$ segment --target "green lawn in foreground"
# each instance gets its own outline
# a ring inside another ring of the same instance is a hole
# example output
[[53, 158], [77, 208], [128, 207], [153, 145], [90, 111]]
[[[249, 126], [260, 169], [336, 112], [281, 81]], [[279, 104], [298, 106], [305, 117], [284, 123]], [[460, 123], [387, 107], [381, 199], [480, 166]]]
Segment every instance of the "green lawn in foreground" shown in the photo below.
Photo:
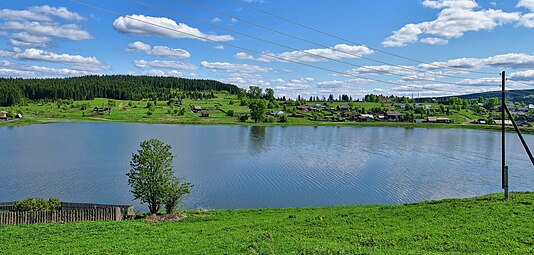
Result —
[[188, 218], [181, 222], [153, 224], [148, 224], [141, 220], [114, 222], [93, 222], [7, 226], [0, 226], [0, 254], [99, 254], [103, 253], [124, 254], [419, 254], [442, 253], [462, 254], [471, 253], [494, 254], [532, 254], [534, 250], [534, 193], [512, 193], [510, 202], [502, 201], [502, 195], [498, 194], [466, 199], [451, 199], [401, 205], [384, 205], [286, 209], [187, 211]]

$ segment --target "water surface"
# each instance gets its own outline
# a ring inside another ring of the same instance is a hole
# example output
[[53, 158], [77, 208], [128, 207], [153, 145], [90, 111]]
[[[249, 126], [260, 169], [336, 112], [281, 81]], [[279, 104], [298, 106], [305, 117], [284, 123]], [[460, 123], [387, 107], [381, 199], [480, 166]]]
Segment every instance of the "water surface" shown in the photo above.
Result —
[[[147, 210], [133, 202], [125, 174], [128, 170], [132, 153], [138, 149], [140, 141], [156, 138], [172, 145], [175, 156], [174, 167], [176, 175], [195, 184], [192, 193], [182, 202], [185, 208], [228, 208], [295, 207], [366, 204], [401, 203], [455, 197], [468, 197], [500, 191], [500, 132], [459, 129], [441, 129], [373, 127], [279, 127], [156, 125], [106, 123], [57, 123], [19, 127], [0, 127], [0, 201], [9, 201], [32, 197], [57, 197], [64, 201], [125, 204], [134, 203], [139, 209]], [[508, 134], [508, 159], [511, 191], [534, 191], [534, 169], [515, 134]], [[534, 136], [526, 135], [527, 143], [534, 148]]]

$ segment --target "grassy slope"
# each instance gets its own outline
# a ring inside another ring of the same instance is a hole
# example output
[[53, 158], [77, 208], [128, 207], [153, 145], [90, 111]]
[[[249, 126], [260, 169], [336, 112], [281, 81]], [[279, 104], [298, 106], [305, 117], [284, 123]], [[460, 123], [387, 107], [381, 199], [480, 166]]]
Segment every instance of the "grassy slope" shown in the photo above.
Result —
[[[230, 117], [218, 110], [210, 110], [210, 118], [201, 118], [198, 113], [193, 113], [187, 110], [185, 116], [177, 116], [170, 107], [166, 106], [166, 101], [160, 101], [152, 116], [147, 116], [146, 102], [133, 101], [134, 107], [128, 107], [128, 100], [115, 100], [116, 106], [113, 110], [111, 115], [105, 115], [92, 116], [93, 107], [101, 107], [108, 104], [108, 99], [98, 98], [90, 101], [76, 101], [73, 106], [66, 109], [60, 108], [54, 103], [49, 103], [42, 106], [32, 103], [27, 106], [1, 108], [5, 110], [25, 113], [25, 118], [17, 121], [5, 123], [0, 122], [0, 126], [18, 126], [56, 122], [120, 122], [154, 124], [184, 124], [207, 125], [249, 125], [272, 126], [377, 126], [425, 128], [464, 128], [500, 131], [500, 126], [492, 125], [460, 124], [466, 121], [462, 114], [476, 120], [481, 117], [465, 110], [451, 115], [436, 115], [440, 117], [447, 117], [454, 120], [457, 124], [434, 124], [426, 123], [420, 124], [405, 122], [355, 122], [351, 121], [339, 122], [311, 121], [306, 118], [288, 118], [288, 123], [255, 123], [250, 120], [245, 123], [238, 121], [236, 117]], [[221, 104], [224, 111], [233, 110], [236, 115], [248, 112], [248, 107], [240, 105], [235, 95], [221, 94], [216, 99], [204, 100], [183, 100], [183, 107], [189, 110], [189, 105], [198, 105], [204, 108], [214, 109], [216, 104]], [[364, 107], [368, 109], [375, 107], [380, 107], [384, 104], [363, 102], [364, 103], [354, 103], [356, 107]], [[91, 105], [83, 116], [80, 107], [84, 103]], [[521, 128], [523, 133], [534, 133], [534, 128]], [[342, 102], [333, 102], [332, 106], [347, 104]], [[513, 131], [513, 127], [508, 127], [508, 131]], [[231, 106], [230, 101], [235, 101]], [[438, 107], [436, 103], [431, 105]], [[167, 110], [171, 110], [170, 115]]]
[[285, 209], [186, 211], [188, 218], [182, 222], [154, 224], [146, 224], [142, 220], [115, 222], [89, 222], [64, 224], [13, 226], [0, 226], [0, 254], [58, 253], [83, 254], [107, 253], [130, 254], [350, 254], [371, 253], [375, 254], [408, 253], [412, 254], [451, 253], [532, 254], [534, 250], [534, 193], [512, 193], [510, 202], [504, 202], [498, 194], [468, 199], [451, 199], [402, 205], [386, 205]]

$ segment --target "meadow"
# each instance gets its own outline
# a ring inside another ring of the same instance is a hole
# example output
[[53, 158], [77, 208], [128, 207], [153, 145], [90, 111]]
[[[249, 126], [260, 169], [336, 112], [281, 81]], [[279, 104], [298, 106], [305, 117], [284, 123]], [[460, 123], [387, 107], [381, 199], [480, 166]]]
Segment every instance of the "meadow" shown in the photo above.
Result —
[[219, 210], [198, 210], [182, 211], [188, 218], [179, 222], [147, 223], [142, 219], [113, 222], [87, 222], [60, 224], [12, 225], [0, 225], [0, 254], [207, 254], [440, 254], [444, 253], [459, 254], [475, 253], [492, 254], [532, 254], [534, 250], [534, 209], [534, 193], [511, 193], [510, 201], [504, 201], [501, 193], [466, 199], [449, 199], [397, 205], [378, 205], [308, 208]]

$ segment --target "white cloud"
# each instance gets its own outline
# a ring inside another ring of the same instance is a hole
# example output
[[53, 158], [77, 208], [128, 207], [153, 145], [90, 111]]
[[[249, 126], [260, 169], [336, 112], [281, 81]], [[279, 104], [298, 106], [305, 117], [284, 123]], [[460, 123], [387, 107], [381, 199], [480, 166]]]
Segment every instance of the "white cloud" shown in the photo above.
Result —
[[128, 44], [128, 51], [139, 52], [144, 52], [148, 55], [162, 57], [180, 58], [182, 59], [186, 58], [190, 58], [191, 56], [189, 52], [183, 49], [178, 49], [172, 48], [165, 46], [151, 46], [145, 43], [137, 41]]
[[10, 43], [14, 46], [29, 47], [44, 47], [53, 40], [50, 37], [33, 35], [26, 32], [20, 32], [11, 35]]
[[52, 21], [52, 19], [48, 16], [43, 14], [39, 14], [28, 10], [19, 10], [3, 9], [1, 10], [0, 11], [0, 19], [11, 20], [16, 20], [25, 21], [29, 20], [38, 21]]
[[528, 9], [533, 12], [534, 12], [534, 0], [520, 0], [516, 7], [523, 7]]
[[530, 13], [522, 16], [520, 21], [519, 24], [525, 27], [530, 28], [534, 28], [534, 13]]
[[85, 20], [85, 18], [77, 13], [69, 11], [67, 8], [63, 7], [51, 7], [47, 5], [43, 5], [45, 6], [37, 6], [29, 7], [28, 9], [33, 12], [35, 13], [39, 13], [51, 16], [55, 16], [66, 20], [80, 21]]
[[423, 4], [423, 6], [435, 9], [452, 8], [457, 8], [472, 9], [478, 6], [476, 2], [472, 0], [424, 0], [422, 4]]
[[212, 19], [211, 22], [213, 23], [217, 23], [222, 22], [222, 19], [218, 18], [220, 17], [216, 17]]
[[82, 29], [78, 25], [72, 24], [68, 24], [62, 25], [54, 23], [25, 22], [13, 21], [10, 21], [0, 24], [3, 29], [12, 30], [19, 30], [38, 35], [51, 36], [73, 40], [82, 40], [91, 39], [92, 37], [90, 33]]
[[532, 70], [528, 70], [517, 72], [516, 72], [509, 74], [509, 77], [513, 79], [513, 80], [526, 81], [534, 81], [534, 70], [530, 69]]
[[0, 60], [0, 65], [2, 70], [4, 70], [0, 75], [6, 76], [17, 77], [33, 77], [31, 78], [40, 77], [55, 77], [76, 76], [87, 75], [92, 73], [84, 71], [62, 68], [54, 68], [39, 66], [31, 65], [33, 66], [9, 62], [10, 61]]
[[174, 20], [163, 17], [153, 17], [141, 15], [129, 15], [117, 18], [113, 23], [113, 27], [119, 32], [131, 35], [142, 36], [156, 36], [168, 38], [187, 38], [200, 40], [204, 41], [208, 40], [213, 41], [230, 41], [235, 39], [232, 36], [228, 35], [214, 35], [206, 34], [195, 28], [190, 27], [183, 23], [177, 24]]
[[[419, 42], [419, 35], [429, 35], [436, 38], [429, 41], [443, 43], [447, 39], [462, 37], [467, 31], [492, 30], [496, 27], [513, 22], [519, 21], [521, 17], [519, 13], [515, 12], [510, 13], [500, 10], [488, 9], [474, 10], [477, 6], [476, 1], [466, 0], [426, 0], [422, 2], [424, 6], [436, 9], [442, 9], [435, 20], [423, 22], [415, 24], [408, 24], [396, 31], [381, 44], [386, 47], [401, 47], [411, 43]], [[429, 43], [428, 39], [423, 39], [422, 42]], [[438, 41], [438, 38], [443, 40]]]
[[328, 58], [337, 60], [345, 58], [351, 59], [374, 53], [374, 51], [364, 46], [353, 46], [345, 44], [339, 44], [329, 48], [315, 49], [310, 49], [299, 51], [286, 52], [277, 54], [265, 53], [267, 54], [260, 57], [255, 57], [243, 52], [236, 53], [233, 57], [243, 60], [252, 60], [264, 62], [278, 61], [285, 62], [285, 60], [303, 62], [319, 62], [328, 61]]
[[132, 75], [151, 76], [165, 76], [178, 77], [182, 77], [183, 75], [181, 72], [175, 71], [174, 70], [170, 71], [164, 71], [156, 69], [151, 69], [153, 70], [147, 70], [139, 72], [130, 72], [127, 74]]
[[111, 68], [107, 65], [102, 63], [95, 57], [85, 57], [78, 55], [63, 54], [59, 54], [52, 52], [33, 48], [25, 49], [24, 51], [20, 51], [15, 48], [13, 52], [7, 52], [5, 55], [18, 59], [27, 60], [40, 61], [65, 64], [70, 66], [74, 69], [84, 71], [99, 71], [108, 70]]
[[213, 48], [219, 50], [224, 50], [224, 46], [222, 45], [218, 45]]
[[432, 37], [428, 38], [424, 38], [420, 40], [421, 42], [426, 43], [432, 45], [444, 45], [448, 44], [448, 40], [440, 38]]
[[263, 67], [254, 65], [240, 64], [236, 64], [225, 62], [212, 62], [202, 61], [200, 66], [213, 70], [217, 70], [236, 73], [246, 73], [265, 72], [272, 71], [272, 69], [267, 67]]
[[174, 61], [162, 61], [158, 60], [150, 61], [151, 62], [144, 60], [136, 60], [135, 62], [134, 60], [134, 65], [139, 68], [148, 68], [146, 67], [157, 68], [177, 69], [184, 70], [194, 70], [198, 69], [198, 67], [194, 65], [187, 63], [178, 62]]

